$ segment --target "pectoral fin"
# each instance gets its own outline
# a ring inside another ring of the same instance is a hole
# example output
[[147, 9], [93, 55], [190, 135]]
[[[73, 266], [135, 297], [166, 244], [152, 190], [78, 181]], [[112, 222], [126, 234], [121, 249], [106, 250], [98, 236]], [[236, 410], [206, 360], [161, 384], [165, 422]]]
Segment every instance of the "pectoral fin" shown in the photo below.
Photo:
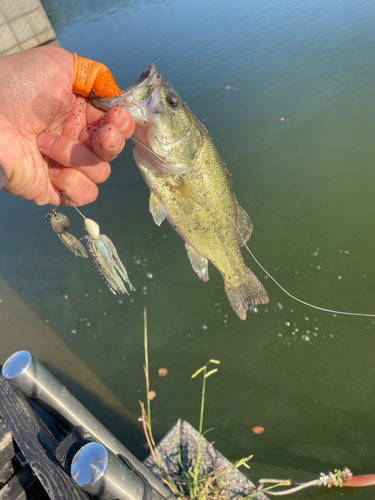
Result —
[[153, 193], [151, 193], [149, 203], [149, 209], [152, 215], [155, 222], [158, 226], [160, 226], [167, 214], [166, 210], [164, 206]]
[[209, 277], [208, 276], [208, 261], [196, 252], [191, 245], [185, 243], [185, 248], [186, 248], [189, 259], [194, 270], [200, 279], [204, 281], [208, 281]]
[[180, 178], [178, 184], [174, 185], [175, 184], [171, 184], [171, 188], [176, 191], [183, 194], [183, 195], [187, 196], [191, 199], [197, 204], [205, 210], [207, 211], [209, 210], [203, 195], [202, 195], [193, 189], [184, 179]]

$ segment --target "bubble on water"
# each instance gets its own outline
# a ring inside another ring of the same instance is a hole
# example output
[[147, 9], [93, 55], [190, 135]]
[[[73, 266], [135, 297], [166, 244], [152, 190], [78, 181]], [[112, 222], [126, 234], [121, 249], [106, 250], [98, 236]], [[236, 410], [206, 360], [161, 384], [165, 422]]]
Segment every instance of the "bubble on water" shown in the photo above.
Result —
[[322, 267], [318, 265], [316, 268], [316, 269], [320, 270], [321, 268]]
[[278, 337], [282, 337], [282, 333], [278, 333]]
[[263, 310], [265, 311], [264, 312], [268, 313], [266, 312], [268, 312], [268, 308], [267, 308]]
[[223, 323], [227, 323], [228, 321], [229, 320], [225, 319], [224, 318]]
[[153, 274], [151, 273], [147, 273], [146, 276], [147, 278], [152, 279], [153, 278]]
[[318, 256], [319, 255], [317, 251], [315, 251], [312, 255], [312, 257]]
[[305, 332], [306, 334], [310, 334], [310, 330], [306, 330]]
[[76, 334], [77, 333], [75, 329], [71, 329], [70, 333], [72, 334]]
[[143, 285], [142, 290], [147, 290], [147, 288], [148, 287], [144, 286]]
[[91, 325], [91, 323], [87, 322], [86, 325], [88, 327], [92, 326]]
[[96, 340], [97, 336], [96, 333], [95, 335], [94, 333], [93, 338], [95, 338]]
[[120, 358], [123, 360], [127, 359], [123, 356]]
[[138, 258], [135, 262], [137, 265], [141, 264], [141, 260], [139, 259]]
[[228, 314], [224, 314], [224, 316], [223, 314], [224, 318], [228, 318]]
[[86, 293], [85, 296], [87, 299], [89, 296], [89, 294]]
[[146, 295], [149, 293], [146, 291], [141, 292], [144, 294], [142, 295]]
[[283, 309], [283, 305], [279, 302], [275, 305], [281, 310]]
[[313, 336], [317, 337], [318, 335], [318, 333], [317, 332], [313, 332]]
[[86, 317], [83, 318], [85, 322], [86, 321], [89, 319]]
[[102, 289], [98, 289], [98, 293], [102, 293]]
[[343, 278], [341, 276], [337, 276], [337, 279], [341, 280]]
[[335, 314], [333, 314], [333, 317], [336, 318], [338, 316]]
[[319, 328], [318, 327], [314, 327], [314, 330], [318, 331]]
[[349, 253], [349, 251], [345, 250], [344, 252], [347, 256]]
[[107, 312], [105, 311], [102, 313], [105, 317], [107, 314]]
[[295, 274], [299, 274], [299, 271], [297, 270], [296, 269]]
[[304, 318], [305, 321], [309, 321], [309, 319], [307, 316], [305, 317]]
[[329, 337], [332, 338], [333, 338], [333, 334], [329, 334]]
[[290, 322], [289, 321], [285, 321], [284, 324], [287, 326], [291, 326]]
[[296, 332], [294, 331], [292, 331], [292, 335], [295, 336], [296, 334]]
[[83, 318], [80, 318], [79, 321], [82, 322], [84, 321]]
[[221, 303], [214, 303], [214, 306], [218, 307], [219, 305], [220, 307]]
[[65, 300], [68, 299], [68, 295], [64, 295], [64, 298]]
[[188, 334], [187, 337], [190, 338], [191, 338], [191, 334]]
[[308, 342], [310, 341], [310, 339], [309, 335], [305, 334], [304, 336], [303, 334], [301, 338], [305, 341]]
[[45, 323], [49, 323], [49, 319], [45, 319]]
[[296, 327], [294, 331], [298, 333], [299, 331], [298, 327], [297, 329]]
[[118, 299], [118, 303], [121, 304], [124, 302], [120, 299]]
[[367, 278], [367, 275], [365, 274], [364, 273], [363, 278]]
[[258, 308], [256, 306], [252, 306], [249, 308], [249, 312], [256, 313], [254, 314], [258, 313]]
[[201, 327], [202, 329], [207, 330], [208, 326], [207, 328], [207, 325], [203, 324]]
[[0, 303], [2, 303], [2, 299], [0, 299]]
[[343, 249], [342, 251], [340, 248], [339, 253], [343, 253]]

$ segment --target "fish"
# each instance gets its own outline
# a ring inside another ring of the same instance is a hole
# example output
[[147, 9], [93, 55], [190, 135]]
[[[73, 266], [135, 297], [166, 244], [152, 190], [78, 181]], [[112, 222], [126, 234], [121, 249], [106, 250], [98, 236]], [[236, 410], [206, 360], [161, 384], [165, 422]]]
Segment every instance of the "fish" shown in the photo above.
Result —
[[159, 227], [165, 218], [183, 239], [191, 265], [200, 279], [208, 281], [208, 261], [221, 273], [229, 302], [239, 318], [245, 321], [249, 305], [266, 304], [269, 300], [266, 290], [252, 271], [245, 264], [240, 248], [245, 245], [252, 233], [253, 225], [247, 213], [238, 203], [233, 192], [229, 173], [205, 127], [191, 111], [169, 82], [158, 73], [155, 64], [150, 64], [135, 83], [121, 94], [112, 98], [96, 98], [91, 101], [98, 108], [106, 110], [114, 106], [120, 106], [128, 110], [133, 116], [136, 126], [132, 139], [134, 159], [150, 191], [149, 208], [155, 222]]

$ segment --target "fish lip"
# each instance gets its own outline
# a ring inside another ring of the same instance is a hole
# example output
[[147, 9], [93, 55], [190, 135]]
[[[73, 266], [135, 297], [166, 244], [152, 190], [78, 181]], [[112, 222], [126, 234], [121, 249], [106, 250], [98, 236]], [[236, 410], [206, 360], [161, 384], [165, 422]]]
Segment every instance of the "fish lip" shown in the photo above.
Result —
[[96, 97], [90, 101], [98, 108], [107, 111], [113, 106], [121, 106], [128, 109], [135, 105], [138, 108], [137, 104], [133, 102], [132, 95], [132, 90], [138, 87], [144, 87], [153, 83], [160, 78], [154, 63], [150, 63], [147, 67], [138, 79], [138, 80], [131, 85], [121, 94], [117, 96], [108, 98], [104, 97]]
[[144, 71], [138, 80], [124, 91], [124, 93], [126, 93], [137, 87], [149, 85], [153, 79], [155, 75], [158, 76], [158, 75], [155, 64], [151, 62]]

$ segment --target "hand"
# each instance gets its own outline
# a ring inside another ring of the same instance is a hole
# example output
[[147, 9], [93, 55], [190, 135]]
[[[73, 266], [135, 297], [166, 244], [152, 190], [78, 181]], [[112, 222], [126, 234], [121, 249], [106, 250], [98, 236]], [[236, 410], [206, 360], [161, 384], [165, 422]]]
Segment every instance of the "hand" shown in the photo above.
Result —
[[50, 204], [58, 205], [61, 200], [61, 190], [75, 204], [79, 206], [94, 201], [98, 194], [97, 184], [104, 182], [110, 174], [110, 167], [108, 162], [116, 157], [124, 147], [125, 141], [134, 133], [134, 122], [132, 116], [124, 108], [112, 108], [106, 113], [96, 108], [85, 98], [72, 93], [72, 85], [74, 65], [72, 54], [60, 48], [52, 46], [46, 46], [0, 58], [0, 162], [9, 180], [6, 190], [13, 194], [35, 202], [39, 205]]

